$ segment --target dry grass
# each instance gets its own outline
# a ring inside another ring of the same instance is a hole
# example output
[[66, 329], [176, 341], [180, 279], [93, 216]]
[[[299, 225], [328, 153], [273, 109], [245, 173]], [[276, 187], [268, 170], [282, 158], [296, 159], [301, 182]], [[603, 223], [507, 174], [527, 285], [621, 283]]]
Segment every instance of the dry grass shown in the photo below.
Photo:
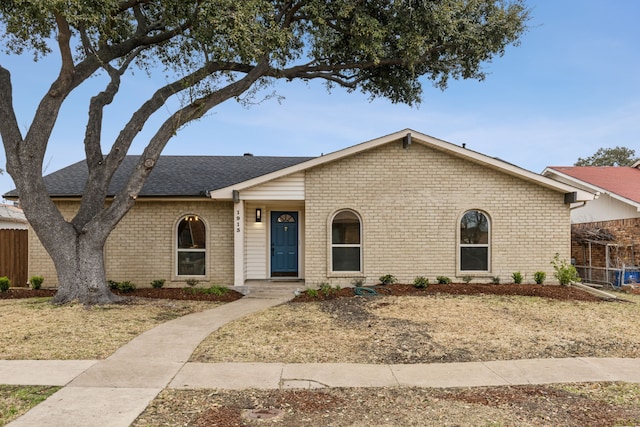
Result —
[[474, 361], [547, 357], [640, 357], [640, 296], [627, 296], [634, 303], [557, 301], [532, 297], [506, 296], [439, 296], [355, 298], [303, 304], [285, 304], [239, 320], [224, 326], [202, 343], [193, 355], [191, 360], [205, 362], [266, 362], [311, 363], [343, 362], [352, 363], [404, 363]]
[[[458, 388], [454, 389], [404, 388], [344, 388], [305, 390], [252, 390], [232, 391], [210, 390], [164, 390], [135, 422], [132, 427], [165, 426], [274, 426], [287, 427], [310, 426], [379, 427], [434, 426], [515, 426], [584, 427], [636, 425], [640, 419], [640, 387], [636, 384], [605, 383], [563, 385]], [[265, 420], [246, 419], [248, 409], [258, 413], [277, 413], [277, 418]]]
[[214, 307], [220, 304], [205, 302], [161, 300], [137, 300], [128, 304], [107, 306], [97, 306], [88, 309], [79, 304], [59, 306], [51, 305], [48, 298], [33, 298], [14, 300], [0, 300], [0, 323], [3, 327], [0, 336], [1, 358], [7, 360], [25, 359], [38, 360], [103, 359], [136, 336], [166, 321], [191, 313]]

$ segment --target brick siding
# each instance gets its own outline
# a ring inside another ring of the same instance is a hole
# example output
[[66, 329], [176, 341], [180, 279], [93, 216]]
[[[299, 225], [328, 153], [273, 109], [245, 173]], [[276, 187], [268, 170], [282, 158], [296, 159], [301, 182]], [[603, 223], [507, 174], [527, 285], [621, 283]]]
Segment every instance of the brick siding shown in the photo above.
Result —
[[503, 282], [510, 282], [512, 272], [520, 271], [531, 283], [535, 271], [545, 271], [549, 282], [553, 282], [551, 261], [556, 251], [567, 260], [570, 254], [570, 211], [563, 201], [564, 195], [525, 181], [417, 144], [406, 150], [398, 143], [391, 143], [308, 171], [306, 175], [306, 283], [311, 286], [325, 282], [342, 285], [349, 284], [352, 276], [330, 274], [329, 220], [338, 209], [352, 209], [362, 217], [363, 273], [367, 284], [375, 284], [383, 274], [394, 274], [400, 282], [411, 283], [419, 274], [433, 281], [439, 274], [458, 281], [468, 273], [457, 270], [458, 232], [460, 218], [466, 210], [478, 209], [487, 213], [491, 221], [491, 270], [473, 280], [487, 283], [494, 276], [499, 276]]
[[[198, 215], [207, 225], [208, 238], [207, 245], [207, 275], [199, 280], [204, 284], [233, 284], [233, 206], [231, 202], [153, 202], [140, 200], [117, 226], [108, 239], [105, 249], [107, 279], [118, 281], [128, 280], [141, 287], [148, 287], [153, 279], [166, 279], [166, 286], [184, 286], [184, 278], [175, 277], [175, 233], [177, 223], [184, 215], [191, 214]], [[34, 233], [29, 233], [29, 274], [43, 275], [49, 285], [58, 283], [53, 263]], [[74, 202], [56, 202], [66, 219], [71, 218], [79, 205]]]

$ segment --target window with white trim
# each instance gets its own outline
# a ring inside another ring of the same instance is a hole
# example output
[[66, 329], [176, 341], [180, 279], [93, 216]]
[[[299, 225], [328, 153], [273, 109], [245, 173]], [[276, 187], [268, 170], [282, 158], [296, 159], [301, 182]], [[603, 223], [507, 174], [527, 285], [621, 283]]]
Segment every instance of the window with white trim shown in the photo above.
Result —
[[177, 276], [204, 276], [206, 272], [206, 227], [203, 221], [197, 215], [188, 215], [179, 221], [177, 228]]
[[476, 209], [465, 212], [460, 222], [460, 242], [459, 240], [460, 268], [461, 271], [489, 271], [490, 267], [490, 224], [489, 217], [483, 212]]
[[344, 210], [339, 212], [333, 217], [331, 225], [331, 261], [332, 271], [337, 272], [361, 272], [361, 221], [357, 214], [349, 210]]

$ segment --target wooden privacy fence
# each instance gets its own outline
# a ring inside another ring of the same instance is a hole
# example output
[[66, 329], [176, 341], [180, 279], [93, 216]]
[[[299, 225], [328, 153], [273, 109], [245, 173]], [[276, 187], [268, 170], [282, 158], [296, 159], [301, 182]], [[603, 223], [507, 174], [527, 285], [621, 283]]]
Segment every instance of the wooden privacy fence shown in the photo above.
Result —
[[6, 276], [10, 279], [12, 287], [26, 286], [28, 279], [28, 239], [27, 230], [13, 229], [0, 229], [0, 277]]

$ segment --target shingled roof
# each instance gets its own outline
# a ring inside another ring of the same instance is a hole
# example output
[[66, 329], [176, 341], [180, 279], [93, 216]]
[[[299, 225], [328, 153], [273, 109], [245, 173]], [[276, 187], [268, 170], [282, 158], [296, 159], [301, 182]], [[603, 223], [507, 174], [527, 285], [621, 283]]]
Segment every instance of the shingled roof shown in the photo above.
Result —
[[[311, 157], [278, 157], [245, 155], [243, 156], [161, 156], [148, 178], [139, 195], [141, 197], [183, 197], [204, 196], [210, 191], [226, 187], [276, 171], [312, 159]], [[88, 175], [88, 169], [85, 161], [81, 161], [43, 177], [47, 190], [51, 197], [77, 197], [82, 195]], [[108, 191], [108, 196], [113, 196], [124, 186], [129, 175], [141, 156], [127, 156], [113, 178]], [[18, 197], [14, 190], [4, 195], [8, 197]]]

